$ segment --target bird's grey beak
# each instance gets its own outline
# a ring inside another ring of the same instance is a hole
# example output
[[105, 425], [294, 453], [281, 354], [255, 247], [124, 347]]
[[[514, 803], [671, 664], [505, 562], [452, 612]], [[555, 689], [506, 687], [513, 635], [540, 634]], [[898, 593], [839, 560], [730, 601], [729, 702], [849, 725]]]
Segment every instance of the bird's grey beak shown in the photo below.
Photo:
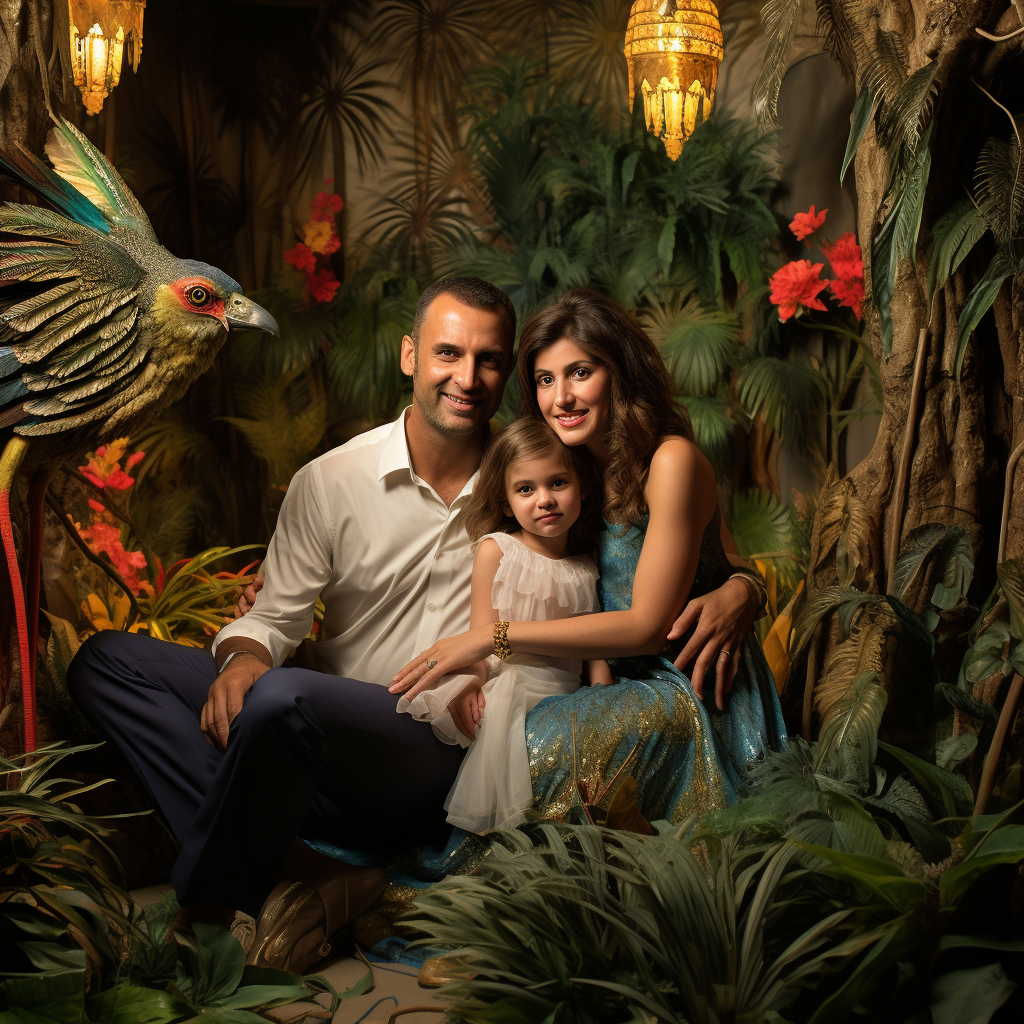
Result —
[[224, 317], [230, 328], [239, 329], [257, 330], [269, 333], [276, 337], [280, 337], [279, 327], [274, 317], [261, 306], [237, 292], [231, 295], [225, 303], [224, 312]]

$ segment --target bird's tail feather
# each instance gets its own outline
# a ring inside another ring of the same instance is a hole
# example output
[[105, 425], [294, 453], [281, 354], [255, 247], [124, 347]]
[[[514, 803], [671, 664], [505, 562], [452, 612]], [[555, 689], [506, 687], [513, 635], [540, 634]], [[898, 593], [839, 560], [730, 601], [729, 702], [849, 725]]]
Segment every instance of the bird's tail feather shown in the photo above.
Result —
[[21, 185], [43, 197], [68, 217], [78, 223], [106, 234], [110, 233], [111, 228], [100, 209], [76, 188], [61, 177], [19, 143], [16, 150], [0, 152], [0, 169]]

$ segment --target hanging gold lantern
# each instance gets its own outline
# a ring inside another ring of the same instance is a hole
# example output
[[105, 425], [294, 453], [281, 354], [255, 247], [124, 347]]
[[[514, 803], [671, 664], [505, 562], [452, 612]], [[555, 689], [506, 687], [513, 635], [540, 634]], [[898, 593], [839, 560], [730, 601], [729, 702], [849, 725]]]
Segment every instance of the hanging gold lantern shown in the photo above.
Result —
[[137, 70], [141, 54], [145, 0], [69, 0], [71, 38], [71, 54], [75, 84], [80, 88], [86, 110], [92, 114], [98, 114], [111, 89], [119, 83], [124, 52], [126, 47], [133, 71]]
[[642, 91], [647, 130], [662, 140], [670, 157], [677, 160], [684, 144], [697, 125], [709, 116], [714, 98], [718, 70], [724, 56], [723, 37], [716, 6], [709, 0], [637, 0], [632, 5], [625, 38], [625, 52], [629, 75], [629, 95], [631, 112], [637, 87]]

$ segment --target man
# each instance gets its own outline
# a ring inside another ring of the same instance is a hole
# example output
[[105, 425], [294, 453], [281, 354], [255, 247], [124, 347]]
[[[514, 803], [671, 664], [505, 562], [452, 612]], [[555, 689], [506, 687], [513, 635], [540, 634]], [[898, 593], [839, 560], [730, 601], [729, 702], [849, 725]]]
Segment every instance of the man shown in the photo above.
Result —
[[[104, 632], [88, 640], [70, 667], [68, 686], [82, 709], [128, 758], [172, 827], [181, 848], [171, 876], [183, 911], [180, 926], [196, 920], [230, 921], [236, 908], [260, 916], [250, 961], [300, 971], [324, 954], [328, 936], [375, 898], [385, 883], [378, 869], [351, 868], [315, 855], [295, 837], [311, 835], [344, 848], [369, 849], [427, 841], [445, 831], [443, 803], [458, 771], [462, 750], [437, 741], [429, 725], [396, 713], [396, 698], [387, 689], [395, 670], [437, 639], [468, 627], [472, 556], [461, 518], [511, 367], [516, 315], [505, 293], [475, 278], [440, 281], [422, 293], [411, 334], [402, 340], [401, 367], [413, 380], [413, 405], [395, 422], [368, 432], [303, 467], [289, 486], [265, 563], [265, 585], [248, 615], [222, 628], [210, 654], [130, 634]], [[681, 658], [702, 649], [707, 638], [749, 627], [755, 604], [745, 583], [732, 582], [687, 609], [674, 634], [699, 617], [698, 631]], [[321, 671], [277, 667], [307, 633], [318, 596], [327, 610], [315, 654]]]

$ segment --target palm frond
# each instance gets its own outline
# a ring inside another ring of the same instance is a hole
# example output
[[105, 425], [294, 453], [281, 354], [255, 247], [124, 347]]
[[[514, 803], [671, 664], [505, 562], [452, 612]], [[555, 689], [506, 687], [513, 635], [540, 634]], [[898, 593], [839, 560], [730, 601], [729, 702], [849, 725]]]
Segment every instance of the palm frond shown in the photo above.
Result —
[[936, 79], [937, 61], [933, 60], [910, 75], [893, 97], [883, 97], [876, 119], [878, 141], [888, 149], [894, 151], [901, 146], [909, 153], [916, 149], [922, 131], [930, 118], [938, 88]]
[[855, 81], [857, 66], [857, 57], [855, 44], [859, 31], [848, 15], [845, 0], [815, 0], [817, 12], [817, 29], [819, 34], [824, 36], [826, 49], [839, 64], [845, 79], [850, 82]]
[[766, 40], [766, 47], [762, 69], [754, 85], [754, 108], [761, 131], [774, 131], [779, 129], [778, 116], [778, 97], [786, 67], [786, 59], [794, 37], [802, 6], [802, 0], [768, 0], [762, 9], [761, 18]]
[[737, 352], [738, 322], [736, 316], [723, 310], [707, 309], [695, 296], [671, 310], [660, 306], [660, 316], [651, 309], [641, 314], [641, 323], [659, 346], [668, 364], [677, 388], [685, 395], [707, 396], [720, 384]]
[[732, 511], [729, 527], [740, 553], [748, 560], [768, 553], [791, 550], [794, 542], [792, 512], [769, 491], [751, 489], [739, 492], [733, 496]]
[[986, 221], [999, 241], [1006, 243], [1024, 234], [1024, 165], [1019, 137], [1019, 129], [1015, 123], [1015, 133], [1008, 141], [994, 137], [987, 141], [979, 157], [975, 175], [977, 201]]
[[742, 371], [739, 384], [739, 399], [752, 419], [762, 413], [768, 425], [790, 445], [798, 449], [805, 449], [817, 444], [821, 418], [824, 408], [826, 386], [822, 377], [810, 367], [800, 363], [771, 356], [754, 358]]
[[725, 474], [731, 453], [732, 438], [736, 424], [728, 414], [728, 404], [725, 399], [694, 396], [685, 396], [680, 399], [689, 414], [696, 444], [713, 465], [718, 475]]

